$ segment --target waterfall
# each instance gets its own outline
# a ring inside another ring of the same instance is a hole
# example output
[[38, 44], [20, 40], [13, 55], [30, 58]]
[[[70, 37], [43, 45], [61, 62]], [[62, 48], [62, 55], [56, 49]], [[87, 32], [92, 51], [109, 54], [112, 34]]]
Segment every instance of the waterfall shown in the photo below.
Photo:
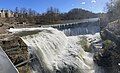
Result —
[[95, 65], [93, 61], [93, 54], [84, 51], [84, 50], [79, 43], [78, 45], [77, 42], [79, 40], [76, 36], [68, 37], [61, 31], [56, 30], [58, 29], [48, 28], [21, 28], [19, 29], [10, 29], [9, 32], [11, 32], [15, 35], [20, 36], [23, 41], [25, 42], [29, 49], [32, 54], [34, 51], [35, 56], [36, 55], [41, 66], [42, 70], [41, 72], [37, 72], [40, 73], [95, 73]]
[[[95, 34], [95, 33], [99, 33], [100, 32], [100, 26], [99, 25], [97, 25], [98, 23], [95, 22], [95, 23], [91, 23], [91, 24], [89, 23], [80, 24], [78, 26], [74, 25], [74, 28], [72, 27], [70, 28], [61, 29], [67, 36], [85, 35], [85, 34]], [[96, 25], [95, 25], [96, 24]]]

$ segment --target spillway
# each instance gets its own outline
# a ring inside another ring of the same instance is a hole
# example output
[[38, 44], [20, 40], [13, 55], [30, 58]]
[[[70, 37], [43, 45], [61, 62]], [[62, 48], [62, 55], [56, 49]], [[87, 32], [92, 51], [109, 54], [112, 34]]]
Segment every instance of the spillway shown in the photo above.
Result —
[[29, 52], [36, 55], [39, 63], [40, 64], [36, 63], [36, 65], [40, 66], [40, 67], [32, 72], [36, 73], [99, 73], [101, 72], [96, 72], [96, 66], [93, 61], [93, 54], [91, 53], [85, 52], [81, 45], [77, 43], [79, 40], [80, 39], [76, 36], [67, 37], [62, 31], [58, 31], [57, 29], [49, 28], [22, 28], [18, 29], [10, 29], [9, 32], [11, 32], [15, 35], [20, 36], [23, 41], [25, 42], [29, 49]]

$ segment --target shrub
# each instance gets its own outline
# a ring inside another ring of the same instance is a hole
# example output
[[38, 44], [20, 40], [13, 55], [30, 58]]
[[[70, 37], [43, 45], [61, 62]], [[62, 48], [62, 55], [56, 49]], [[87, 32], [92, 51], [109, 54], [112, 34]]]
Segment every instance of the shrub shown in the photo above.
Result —
[[82, 45], [80, 46], [85, 50], [83, 51], [90, 52], [91, 50], [91, 49], [88, 44], [87, 37], [83, 36], [84, 37], [81, 37], [78, 43], [78, 44]]
[[104, 50], [110, 49], [109, 48], [111, 45], [112, 47], [112, 41], [110, 40], [106, 40], [103, 42], [104, 46], [103, 45]]

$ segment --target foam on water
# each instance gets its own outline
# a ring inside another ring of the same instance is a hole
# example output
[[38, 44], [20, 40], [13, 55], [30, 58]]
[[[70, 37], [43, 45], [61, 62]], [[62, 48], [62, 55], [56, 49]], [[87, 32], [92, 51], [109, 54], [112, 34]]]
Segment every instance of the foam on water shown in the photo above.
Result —
[[[94, 67], [95, 65], [93, 61], [93, 54], [85, 52], [81, 46], [82, 45], [76, 44], [78, 42], [79, 38], [75, 36], [69, 37], [67, 37], [63, 32], [56, 30], [58, 29], [48, 28], [24, 28], [20, 29], [10, 29], [9, 31], [21, 36], [22, 40], [26, 43], [30, 50], [31, 48], [37, 56], [43, 68], [45, 73], [95, 73], [95, 69]], [[28, 33], [27, 34], [26, 36], [24, 32]], [[37, 32], [35, 33], [30, 33], [32, 32]]]

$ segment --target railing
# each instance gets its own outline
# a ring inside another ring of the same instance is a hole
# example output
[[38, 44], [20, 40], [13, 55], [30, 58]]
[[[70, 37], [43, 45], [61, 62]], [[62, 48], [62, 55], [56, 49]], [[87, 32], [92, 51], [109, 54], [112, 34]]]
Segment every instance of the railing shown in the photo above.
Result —
[[42, 25], [42, 27], [56, 27], [68, 25], [74, 25], [82, 23], [95, 22], [101, 20], [98, 18], [91, 18], [87, 19], [77, 20], [70, 20], [63, 22], [60, 24], [54, 24], [46, 25]]

